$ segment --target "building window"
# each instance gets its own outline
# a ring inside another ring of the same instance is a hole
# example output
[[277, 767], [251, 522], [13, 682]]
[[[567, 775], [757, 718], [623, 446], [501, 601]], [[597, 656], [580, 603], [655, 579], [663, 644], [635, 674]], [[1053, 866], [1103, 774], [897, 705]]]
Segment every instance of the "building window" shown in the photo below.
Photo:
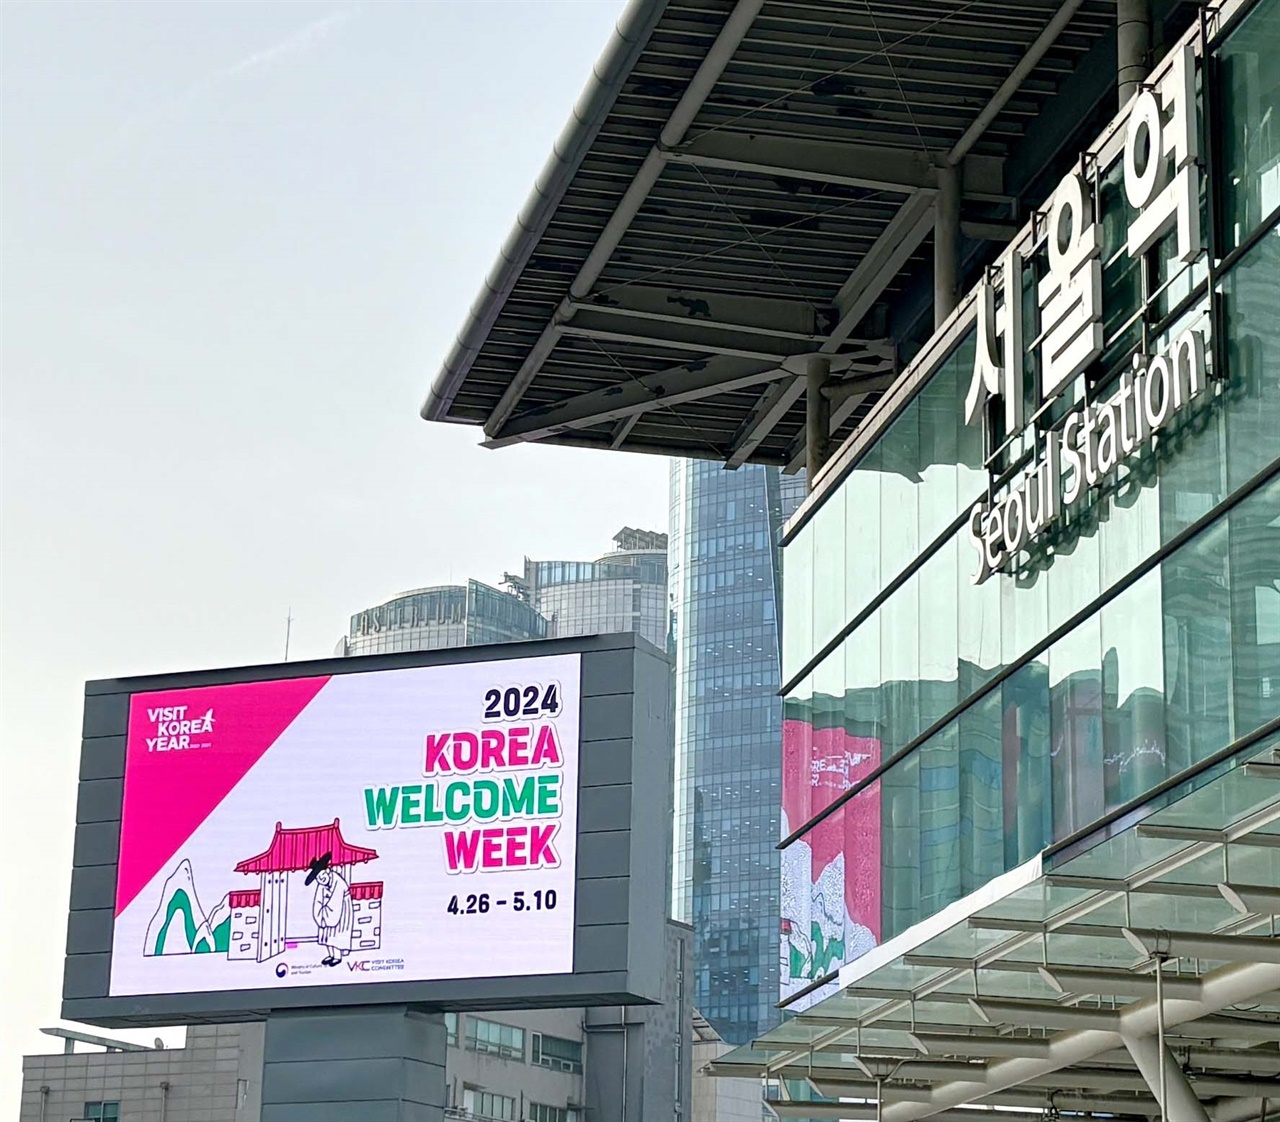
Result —
[[535, 1103], [529, 1103], [528, 1108], [527, 1122], [580, 1122], [581, 1115], [576, 1108], [568, 1107], [558, 1107]]
[[119, 1122], [120, 1114], [120, 1106], [118, 1101], [94, 1101], [84, 1103], [84, 1117], [87, 1122]]
[[532, 1033], [530, 1063], [566, 1072], [580, 1073], [582, 1069], [582, 1043], [540, 1033]]
[[466, 1048], [478, 1053], [493, 1054], [510, 1059], [524, 1060], [524, 1030], [516, 1027], [468, 1016], [466, 1036]]
[[500, 1122], [516, 1122], [516, 1098], [474, 1088], [465, 1088], [463, 1098], [463, 1107], [468, 1116], [488, 1120], [500, 1120]]
[[455, 1012], [447, 1012], [444, 1014], [447, 1040], [447, 1045], [456, 1046], [458, 1042], [458, 1014]]

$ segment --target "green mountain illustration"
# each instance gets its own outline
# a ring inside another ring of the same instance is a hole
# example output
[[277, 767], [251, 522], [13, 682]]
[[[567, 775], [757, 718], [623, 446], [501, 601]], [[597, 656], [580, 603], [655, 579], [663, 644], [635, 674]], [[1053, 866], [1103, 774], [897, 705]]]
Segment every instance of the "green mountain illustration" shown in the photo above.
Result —
[[[166, 880], [159, 905], [148, 926], [144, 947], [144, 956], [199, 953], [225, 952], [229, 941], [229, 913], [225, 919], [218, 915], [220, 934], [215, 934], [200, 904], [195, 889], [192, 869], [189, 861], [184, 858]], [[223, 910], [221, 903], [215, 914]]]

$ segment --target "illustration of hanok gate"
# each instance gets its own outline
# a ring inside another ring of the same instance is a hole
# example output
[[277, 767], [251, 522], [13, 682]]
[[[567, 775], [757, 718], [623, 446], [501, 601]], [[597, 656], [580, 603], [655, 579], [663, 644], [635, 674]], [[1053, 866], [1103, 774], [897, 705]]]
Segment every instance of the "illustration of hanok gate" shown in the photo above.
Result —
[[235, 872], [260, 875], [258, 961], [266, 961], [283, 953], [290, 945], [316, 939], [310, 909], [306, 907], [296, 914], [292, 931], [289, 925], [289, 877], [308, 872], [315, 860], [330, 854], [330, 865], [348, 882], [354, 899], [364, 890], [377, 888], [380, 899], [381, 884], [357, 885], [352, 883], [352, 866], [377, 859], [378, 855], [374, 850], [348, 844], [342, 837], [339, 821], [336, 817], [330, 825], [285, 829], [278, 820], [270, 845], [266, 851], [235, 866]]

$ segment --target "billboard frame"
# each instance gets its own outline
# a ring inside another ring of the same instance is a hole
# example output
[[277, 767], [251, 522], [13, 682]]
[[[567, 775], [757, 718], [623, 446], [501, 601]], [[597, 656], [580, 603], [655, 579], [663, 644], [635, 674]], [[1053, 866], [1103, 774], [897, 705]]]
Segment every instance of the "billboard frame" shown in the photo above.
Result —
[[[86, 682], [61, 1016], [67, 1019], [113, 1028], [242, 1021], [285, 1009], [406, 1005], [429, 1011], [531, 1009], [656, 1003], [661, 1000], [672, 812], [669, 662], [665, 653], [631, 633], [259, 665]], [[572, 973], [427, 981], [400, 981], [111, 997], [109, 987], [130, 696], [137, 693], [285, 679], [567, 655], [581, 655], [578, 826]]]

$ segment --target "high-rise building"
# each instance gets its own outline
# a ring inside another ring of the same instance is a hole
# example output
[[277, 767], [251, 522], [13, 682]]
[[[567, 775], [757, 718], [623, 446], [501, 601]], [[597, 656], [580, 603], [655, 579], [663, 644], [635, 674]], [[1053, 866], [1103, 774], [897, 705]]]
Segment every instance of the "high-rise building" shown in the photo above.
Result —
[[804, 478], [754, 464], [732, 472], [710, 461], [678, 460], [671, 468], [670, 585], [674, 619], [676, 809], [672, 913], [695, 927], [694, 1004], [724, 1041], [741, 1044], [776, 1024], [780, 909], [778, 856], [781, 760], [779, 531], [804, 496]]
[[506, 583], [524, 597], [547, 620], [551, 637], [634, 632], [665, 651], [669, 634], [667, 534], [625, 527], [613, 537], [614, 549], [591, 562], [525, 560], [523, 577], [507, 576]]
[[466, 585], [433, 586], [403, 593], [383, 603], [352, 615], [348, 634], [338, 643], [337, 655], [358, 655], [417, 650], [432, 650], [491, 643], [537, 639], [549, 636], [548, 622], [523, 598], [470, 579]]
[[[688, 1033], [686, 959], [689, 933], [677, 924], [668, 924], [671, 1006], [652, 1010], [567, 1010], [448, 1014], [448, 1093], [456, 1118], [577, 1122], [589, 1117], [625, 1118], [639, 1106], [625, 1097], [648, 1098], [649, 1109], [672, 1099], [676, 1118], [690, 1095], [686, 1053], [692, 1048]], [[505, 592], [471, 579], [465, 586], [440, 586], [407, 593], [353, 615], [338, 652], [353, 655], [632, 631], [665, 649], [667, 632], [667, 537], [660, 533], [624, 528], [614, 538], [614, 549], [593, 561], [525, 561], [523, 577], [507, 575]], [[611, 1053], [620, 1032], [644, 1054], [645, 1087], [634, 1086], [626, 1067], [625, 1043], [616, 1062]], [[600, 1059], [587, 1070], [584, 1054], [592, 1049]], [[673, 1043], [676, 1061], [669, 1066]]]

